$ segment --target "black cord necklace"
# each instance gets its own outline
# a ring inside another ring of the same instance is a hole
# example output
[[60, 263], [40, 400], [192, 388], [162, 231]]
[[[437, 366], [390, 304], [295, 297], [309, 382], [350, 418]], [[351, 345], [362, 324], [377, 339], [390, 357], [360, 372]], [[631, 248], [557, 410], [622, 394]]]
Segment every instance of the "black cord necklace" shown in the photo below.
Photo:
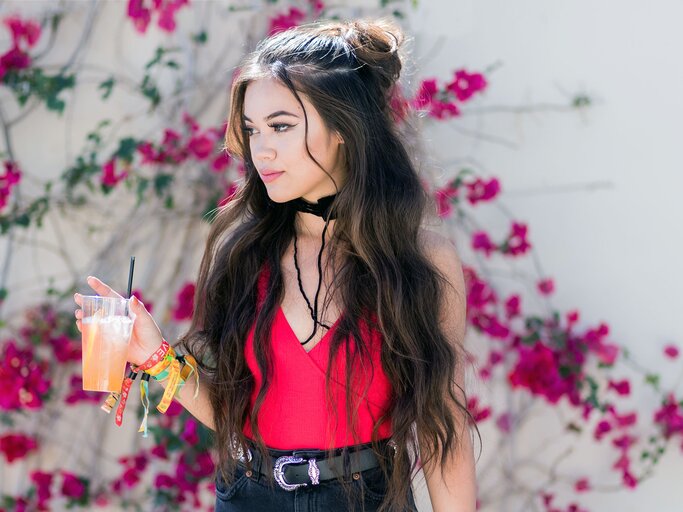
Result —
[[298, 211], [309, 213], [325, 218], [326, 222], [322, 232], [322, 245], [317, 257], [318, 281], [313, 307], [303, 288], [300, 269], [297, 260], [297, 240], [296, 229], [294, 233], [294, 263], [296, 270], [299, 289], [307, 304], [309, 311], [314, 322], [314, 329], [310, 336], [299, 344], [304, 345], [310, 341], [315, 335], [319, 326], [323, 327], [329, 330], [331, 327], [323, 323], [318, 320], [318, 299], [322, 282], [323, 273], [322, 268], [322, 256], [325, 245], [325, 235], [330, 221], [335, 217], [334, 212], [330, 211], [330, 207], [337, 194], [333, 194], [319, 199], [317, 203], [310, 203], [300, 198], [295, 199], [290, 202], [294, 207]]

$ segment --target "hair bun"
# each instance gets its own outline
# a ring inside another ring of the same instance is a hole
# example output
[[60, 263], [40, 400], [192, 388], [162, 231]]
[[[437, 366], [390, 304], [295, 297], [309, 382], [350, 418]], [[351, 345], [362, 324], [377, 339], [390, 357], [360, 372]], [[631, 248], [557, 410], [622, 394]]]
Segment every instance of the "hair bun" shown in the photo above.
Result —
[[375, 72], [383, 89], [387, 91], [394, 85], [399, 78], [402, 66], [399, 50], [404, 40], [403, 30], [389, 19], [378, 19], [376, 20], [354, 20], [343, 24], [341, 36], [351, 45], [359, 62], [368, 66]]

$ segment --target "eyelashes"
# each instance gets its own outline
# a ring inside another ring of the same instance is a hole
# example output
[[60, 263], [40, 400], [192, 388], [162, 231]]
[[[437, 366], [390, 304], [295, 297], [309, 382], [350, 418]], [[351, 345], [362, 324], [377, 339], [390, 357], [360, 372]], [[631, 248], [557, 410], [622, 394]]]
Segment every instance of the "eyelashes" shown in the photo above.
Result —
[[[274, 124], [267, 125], [275, 130], [276, 133], [283, 133], [287, 131], [297, 125], [292, 125], [284, 123], [274, 123]], [[242, 130], [249, 138], [254, 134], [253, 132], [254, 128], [243, 126]]]

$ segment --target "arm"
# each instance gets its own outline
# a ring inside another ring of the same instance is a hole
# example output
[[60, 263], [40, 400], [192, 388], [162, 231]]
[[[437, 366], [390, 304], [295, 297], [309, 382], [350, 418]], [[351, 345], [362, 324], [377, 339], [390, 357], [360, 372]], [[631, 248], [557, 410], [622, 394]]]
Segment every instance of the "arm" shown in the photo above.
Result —
[[[476, 475], [471, 436], [466, 417], [453, 406], [458, 430], [459, 443], [456, 450], [448, 455], [443, 475], [438, 464], [434, 459], [423, 468], [432, 506], [435, 512], [474, 512], [476, 508]], [[454, 345], [460, 354], [464, 353], [461, 347], [466, 327], [466, 290], [460, 260], [455, 248], [449, 240], [435, 233], [424, 232], [426, 240], [425, 246], [432, 262], [447, 279], [450, 284], [444, 291], [443, 302], [440, 306], [441, 325], [447, 337]], [[456, 383], [464, 390], [464, 361], [459, 361], [456, 376]], [[455, 388], [455, 392], [461, 402], [466, 403], [465, 397], [460, 389]]]
[[[178, 402], [200, 422], [210, 429], [215, 430], [212, 407], [209, 398], [209, 389], [210, 383], [207, 378], [200, 373], [199, 383], [199, 391], [197, 397], [194, 397], [196, 386], [196, 381], [194, 375], [189, 378], [183, 386], [180, 391], [176, 392], [175, 400]], [[165, 389], [169, 379], [159, 382]]]

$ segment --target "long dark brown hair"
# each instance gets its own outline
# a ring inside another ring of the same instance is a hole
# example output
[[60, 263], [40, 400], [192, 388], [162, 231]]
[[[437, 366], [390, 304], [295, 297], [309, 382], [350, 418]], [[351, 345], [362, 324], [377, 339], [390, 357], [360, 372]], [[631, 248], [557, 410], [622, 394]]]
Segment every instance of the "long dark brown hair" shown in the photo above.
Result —
[[[344, 142], [340, 147], [348, 175], [332, 204], [336, 218], [326, 263], [335, 265], [329, 296], [334, 296], [343, 313], [331, 338], [326, 381], [329, 414], [339, 413], [330, 406], [330, 376], [337, 353], [344, 349], [347, 358], [345, 415], [356, 443], [360, 443], [355, 425], [359, 404], [351, 385], [355, 356], [362, 362], [371, 360], [358, 323], [363, 320], [382, 334], [381, 365], [392, 385], [392, 402], [388, 413], [398, 451], [391, 466], [381, 464], [390, 484], [381, 510], [405, 510], [409, 484], [416, 469], [416, 452], [424, 464], [435, 459], [444, 468], [449, 455], [459, 448], [460, 435], [457, 426], [472, 421], [454, 380], [459, 365], [464, 363], [459, 344], [451, 344], [439, 325], [439, 308], [448, 282], [426, 255], [418, 234], [430, 201], [397, 129], [391, 101], [402, 66], [399, 50], [404, 39], [400, 29], [388, 20], [321, 22], [297, 27], [266, 38], [245, 58], [233, 83], [226, 136], [226, 150], [244, 162], [246, 173], [233, 199], [214, 216], [199, 272], [192, 325], [179, 343], [196, 357], [212, 384], [210, 390], [220, 471], [226, 482], [232, 482], [236, 463], [229, 447], [247, 448], [244, 421], [250, 421], [258, 450], [265, 456], [267, 450], [255, 421], [271, 381], [270, 328], [284, 291], [280, 262], [295, 233], [296, 210], [288, 203], [271, 202], [253, 163], [242, 119], [246, 87], [254, 80], [272, 77], [288, 88], [303, 108], [301, 94], [316, 108], [327, 128], [338, 133]], [[254, 353], [264, 379], [252, 412], [249, 399], [256, 382], [245, 361], [244, 348], [248, 333], [254, 324]], [[257, 308], [257, 277], [265, 263], [271, 270], [264, 302]], [[372, 447], [379, 453], [378, 427], [386, 418], [380, 417], [373, 428]], [[349, 339], [354, 341], [357, 350], [351, 352]]]

